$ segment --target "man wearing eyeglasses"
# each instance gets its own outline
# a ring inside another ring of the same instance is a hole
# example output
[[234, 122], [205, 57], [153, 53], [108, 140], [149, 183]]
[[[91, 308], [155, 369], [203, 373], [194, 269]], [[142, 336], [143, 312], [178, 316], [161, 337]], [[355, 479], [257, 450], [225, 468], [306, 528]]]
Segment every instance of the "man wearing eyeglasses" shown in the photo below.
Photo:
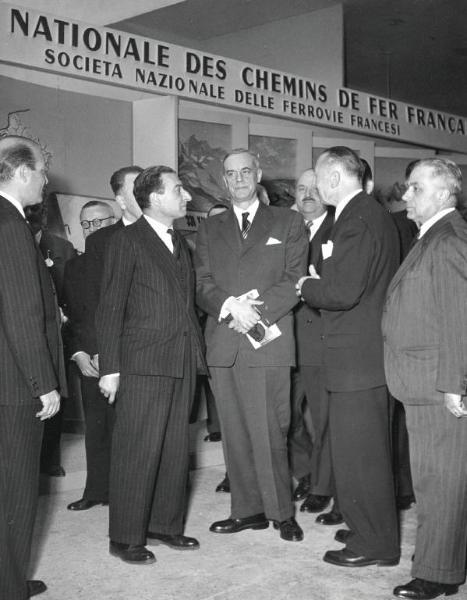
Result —
[[[108, 485], [110, 454], [110, 443], [113, 420], [113, 407], [109, 406], [99, 391], [98, 382], [99, 371], [94, 319], [96, 302], [92, 301], [95, 284], [89, 278], [88, 254], [84, 253], [67, 262], [65, 269], [64, 291], [65, 299], [65, 310], [69, 320], [69, 342], [71, 359], [77, 366], [81, 387], [81, 395], [85, 420], [85, 438], [87, 473], [85, 488], [82, 498], [69, 504], [67, 508], [74, 511], [85, 510], [108, 501]], [[108, 203], [101, 201], [90, 201], [83, 206], [80, 213], [80, 222], [85, 240], [96, 232], [110, 227], [115, 220], [113, 209]]]
[[[305, 273], [308, 247], [303, 220], [299, 214], [286, 208], [268, 206], [258, 201], [257, 188], [262, 173], [256, 156], [246, 149], [231, 151], [224, 160], [224, 181], [231, 197], [232, 209], [202, 222], [198, 231], [195, 263], [197, 274], [197, 303], [208, 315], [205, 332], [207, 347], [207, 359], [219, 412], [226, 464], [231, 484], [231, 514], [228, 519], [212, 523], [211, 532], [228, 534], [248, 529], [266, 529], [271, 519], [279, 530], [281, 538], [288, 541], [301, 541], [304, 534], [295, 519], [287, 454], [287, 435], [290, 418], [290, 369], [295, 363], [292, 309], [297, 302], [294, 292], [294, 278]], [[257, 324], [261, 317], [264, 324], [276, 325], [279, 335], [264, 345], [255, 348], [252, 343], [263, 328]]]

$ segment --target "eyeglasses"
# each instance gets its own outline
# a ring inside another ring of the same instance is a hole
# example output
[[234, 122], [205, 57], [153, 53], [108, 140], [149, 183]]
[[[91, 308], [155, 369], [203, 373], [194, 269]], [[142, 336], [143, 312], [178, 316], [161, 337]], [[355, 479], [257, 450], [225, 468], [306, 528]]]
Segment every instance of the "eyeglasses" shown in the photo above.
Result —
[[249, 178], [256, 169], [245, 167], [238, 171], [236, 170], [229, 170], [225, 172], [225, 174], [226, 178], [230, 180], [237, 179], [239, 175], [240, 175], [242, 179], [244, 179]]
[[110, 219], [111, 219], [115, 218], [111, 216], [105, 218], [99, 219], [101, 218], [96, 218], [90, 221], [88, 220], [84, 220], [80, 222], [82, 228], [86, 230], [87, 229], [88, 229], [92, 226], [96, 228], [100, 228], [101, 227], [103, 222]]

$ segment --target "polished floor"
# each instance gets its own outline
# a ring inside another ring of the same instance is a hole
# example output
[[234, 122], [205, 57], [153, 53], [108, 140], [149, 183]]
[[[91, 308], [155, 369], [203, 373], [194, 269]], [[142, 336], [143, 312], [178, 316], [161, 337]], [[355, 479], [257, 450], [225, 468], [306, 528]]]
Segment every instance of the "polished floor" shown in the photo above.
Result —
[[299, 600], [385, 600], [391, 598], [394, 586], [409, 581], [416, 524], [416, 506], [401, 514], [402, 558], [397, 567], [340, 568], [324, 563], [322, 557], [325, 550], [343, 547], [332, 539], [338, 527], [327, 527], [315, 523], [315, 515], [297, 512], [297, 518], [305, 533], [304, 541], [297, 543], [283, 542], [275, 529], [255, 531], [249, 530], [231, 535], [212, 534], [208, 529], [211, 522], [229, 516], [229, 495], [213, 491], [224, 474], [221, 443], [203, 442], [204, 428], [192, 426], [193, 468], [191, 475], [191, 497], [185, 533], [198, 539], [202, 547], [196, 551], [176, 551], [163, 546], [150, 546], [156, 554], [157, 563], [146, 566], [131, 566], [109, 555], [107, 531], [108, 508], [100, 506], [78, 514], [65, 509], [68, 503], [80, 498], [84, 481], [84, 452], [82, 435], [65, 435], [63, 447], [63, 462], [68, 474], [64, 478], [42, 480], [40, 503], [34, 542], [31, 576], [45, 580], [49, 590], [39, 597], [44, 600]]

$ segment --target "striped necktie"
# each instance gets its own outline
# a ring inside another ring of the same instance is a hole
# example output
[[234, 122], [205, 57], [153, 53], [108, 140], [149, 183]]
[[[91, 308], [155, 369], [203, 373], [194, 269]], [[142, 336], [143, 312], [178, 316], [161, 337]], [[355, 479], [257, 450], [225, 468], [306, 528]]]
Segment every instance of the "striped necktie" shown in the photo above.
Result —
[[248, 212], [244, 212], [243, 214], [242, 212], [242, 228], [241, 232], [243, 239], [247, 239], [248, 233], [251, 227], [251, 222], [248, 220], [249, 214]]

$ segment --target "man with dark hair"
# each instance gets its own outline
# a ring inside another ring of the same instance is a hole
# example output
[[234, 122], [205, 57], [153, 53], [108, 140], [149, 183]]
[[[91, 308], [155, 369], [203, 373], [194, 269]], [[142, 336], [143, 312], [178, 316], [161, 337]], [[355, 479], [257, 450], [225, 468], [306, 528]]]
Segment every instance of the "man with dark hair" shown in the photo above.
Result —
[[45, 591], [46, 587], [42, 580], [26, 581], [38, 492], [39, 460], [44, 420], [52, 417], [60, 409], [60, 391], [66, 394], [66, 388], [60, 331], [60, 317], [51, 280], [32, 233], [25, 220], [24, 207], [41, 202], [43, 188], [47, 180], [45, 160], [39, 145], [26, 138], [15, 136], [8, 136], [0, 139], [0, 419], [0, 598], [7, 600], [22, 600]]
[[450, 160], [432, 158], [418, 161], [409, 175], [407, 189], [402, 199], [407, 203], [408, 217], [420, 225], [418, 240], [412, 248], [389, 285], [383, 319], [385, 366], [390, 392], [405, 405], [413, 482], [417, 504], [418, 523], [412, 574], [413, 580], [394, 589], [394, 596], [416, 600], [428, 600], [443, 595], [454, 595], [465, 580], [467, 536], [467, 413], [466, 398], [467, 376], [467, 273], [467, 225], [455, 208], [461, 189], [462, 176], [459, 167]]
[[[271, 519], [285, 541], [302, 541], [303, 533], [294, 516], [287, 452], [287, 434], [290, 418], [290, 367], [295, 364], [292, 309], [297, 302], [294, 292], [294, 282], [306, 269], [307, 241], [302, 217], [289, 209], [269, 206], [259, 202], [256, 189], [262, 175], [257, 157], [247, 149], [238, 149], [228, 154], [224, 160], [224, 180], [231, 196], [232, 208], [222, 214], [204, 220], [199, 226], [195, 259], [197, 271], [197, 301], [201, 309], [208, 314], [205, 332], [208, 362], [220, 419], [223, 445], [231, 492], [231, 518], [213, 523], [210, 528], [213, 533], [230, 534], [247, 529], [266, 529]], [[249, 331], [256, 335], [255, 327], [260, 318], [259, 310], [267, 324], [275, 325], [280, 333], [266, 344], [255, 347], [246, 335]]]
[[355, 152], [345, 147], [334, 147], [322, 153], [316, 164], [317, 188], [325, 203], [336, 207], [335, 220], [328, 242], [322, 246], [323, 259], [321, 272], [311, 269], [310, 276], [300, 279], [297, 285], [298, 292], [309, 306], [320, 309], [323, 325], [325, 387], [329, 394], [329, 420], [332, 462], [339, 508], [350, 530], [338, 530], [336, 540], [347, 544], [343, 550], [326, 552], [324, 560], [337, 566], [362, 567], [369, 565], [396, 565], [400, 554], [391, 461], [389, 402], [383, 366], [383, 343], [381, 331], [381, 316], [387, 286], [399, 263], [397, 233], [389, 215], [375, 200], [361, 190], [362, 164]]
[[202, 337], [194, 307], [194, 280], [189, 251], [184, 241], [173, 228], [173, 221], [184, 216], [190, 195], [183, 187], [176, 173], [169, 167], [160, 166], [147, 168], [136, 178], [134, 192], [143, 216], [134, 223], [120, 230], [111, 238], [106, 253], [100, 303], [97, 312], [96, 324], [98, 336], [100, 371], [100, 388], [111, 404], [116, 400], [116, 420], [113, 434], [110, 482], [110, 553], [129, 563], [148, 564], [155, 561], [154, 554], [145, 547], [147, 538], [177, 549], [195, 549], [200, 546], [197, 540], [183, 535], [188, 471], [189, 443], [188, 428], [197, 371], [205, 372]]
[[[108, 502], [108, 496], [110, 461], [110, 449], [114, 412], [100, 392], [98, 385], [99, 372], [97, 343], [94, 320], [98, 294], [94, 286], [98, 285], [90, 275], [90, 269], [88, 265], [88, 254], [84, 253], [68, 262], [65, 269], [65, 281], [64, 285], [66, 313], [69, 319], [69, 348], [72, 360], [76, 365], [79, 372], [81, 394], [85, 423], [85, 441], [87, 474], [85, 488], [82, 497], [67, 506], [68, 510], [77, 511], [87, 510], [97, 505]], [[80, 222], [85, 240], [92, 236], [113, 226], [114, 215], [112, 207], [104, 201], [91, 201], [83, 205], [80, 214]]]

